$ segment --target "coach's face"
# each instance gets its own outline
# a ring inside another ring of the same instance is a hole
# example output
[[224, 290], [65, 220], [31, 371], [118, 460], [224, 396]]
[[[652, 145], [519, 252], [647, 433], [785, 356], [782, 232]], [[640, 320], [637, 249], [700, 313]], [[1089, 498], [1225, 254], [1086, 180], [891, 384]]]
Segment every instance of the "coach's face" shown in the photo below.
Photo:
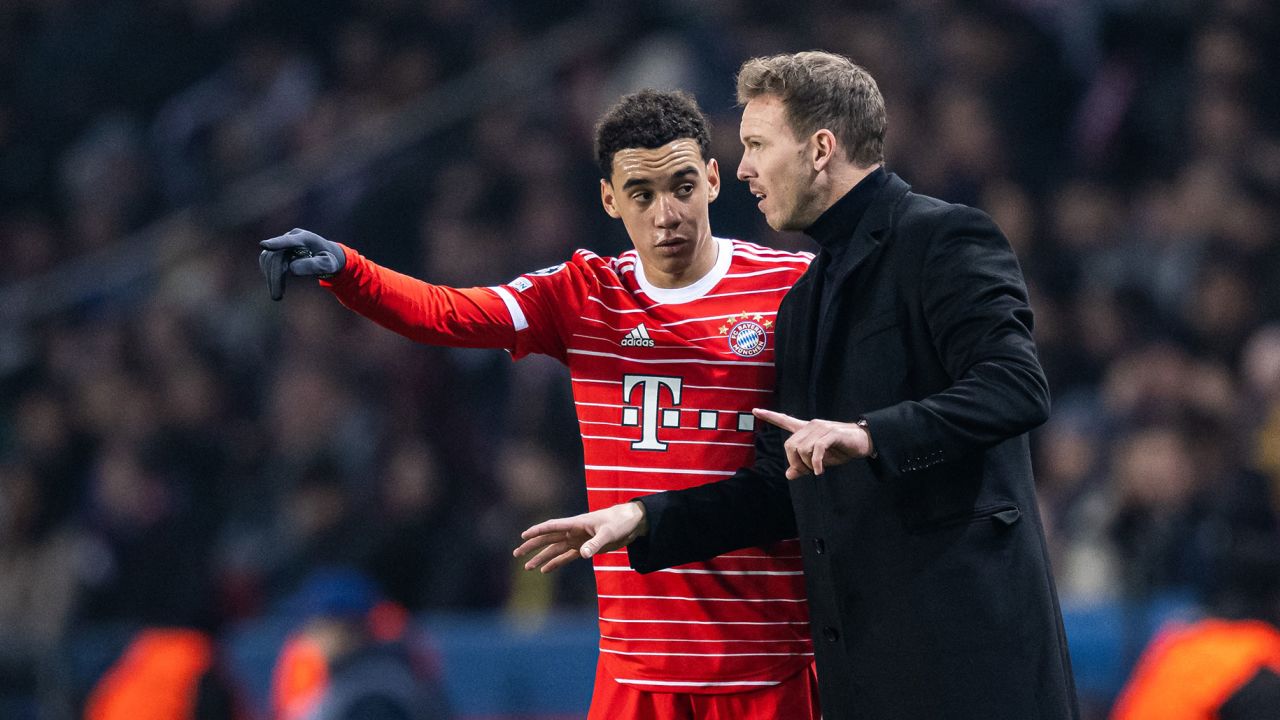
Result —
[[698, 144], [694, 139], [678, 139], [657, 148], [627, 148], [614, 153], [612, 178], [601, 180], [602, 202], [607, 213], [622, 220], [639, 255], [647, 280], [657, 287], [680, 287], [693, 283], [709, 272], [716, 260], [716, 248], [711, 235], [708, 204], [718, 196], [720, 181], [715, 159], [704, 161]]
[[810, 138], [798, 138], [787, 120], [783, 103], [777, 96], [765, 94], [752, 99], [745, 105], [740, 127], [740, 137], [744, 150], [737, 172], [737, 178], [748, 183], [751, 191], [759, 200], [758, 207], [774, 230], [803, 230], [813, 223], [824, 209], [813, 184], [817, 176]]

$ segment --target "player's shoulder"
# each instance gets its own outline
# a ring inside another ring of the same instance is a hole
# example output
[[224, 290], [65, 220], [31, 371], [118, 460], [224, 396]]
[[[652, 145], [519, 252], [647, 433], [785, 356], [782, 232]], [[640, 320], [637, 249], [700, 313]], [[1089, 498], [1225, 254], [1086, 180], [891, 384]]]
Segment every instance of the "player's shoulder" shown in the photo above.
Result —
[[813, 253], [788, 251], [770, 248], [756, 243], [732, 238], [728, 242], [733, 251], [733, 261], [736, 266], [763, 269], [792, 270], [798, 273], [803, 273], [814, 259]]
[[522, 275], [517, 281], [529, 286], [536, 284], [546, 287], [571, 285], [577, 287], [579, 292], [594, 296], [616, 292], [626, 292], [632, 286], [628, 284], [629, 276], [633, 277], [638, 260], [634, 250], [622, 253], [616, 257], [602, 256], [588, 249], [578, 249], [565, 262]]
[[590, 250], [584, 249], [578, 249], [574, 253], [570, 261], [575, 270], [589, 277], [594, 281], [606, 286], [617, 286], [623, 278], [634, 273], [638, 263], [638, 254], [633, 248], [616, 256], [602, 256]]

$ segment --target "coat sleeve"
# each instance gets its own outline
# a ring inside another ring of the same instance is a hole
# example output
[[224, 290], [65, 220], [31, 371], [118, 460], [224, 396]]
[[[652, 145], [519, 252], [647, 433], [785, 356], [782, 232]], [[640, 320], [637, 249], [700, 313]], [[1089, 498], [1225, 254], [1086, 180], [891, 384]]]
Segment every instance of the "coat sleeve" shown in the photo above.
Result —
[[1004, 236], [986, 214], [969, 207], [951, 206], [936, 226], [925, 254], [920, 286], [923, 312], [935, 351], [953, 380], [951, 386], [917, 401], [905, 401], [864, 414], [878, 454], [878, 467], [892, 476], [914, 472], [981, 451], [1032, 429], [1047, 420], [1050, 405], [1048, 385], [1038, 360], [1032, 336], [1032, 315], [1018, 261]]
[[649, 532], [628, 546], [631, 568], [643, 573], [707, 559], [741, 548], [761, 546], [797, 536], [796, 523], [785, 473], [786, 464], [781, 431], [765, 423], [758, 423], [755, 438], [756, 458], [752, 466], [745, 467], [726, 479], [677, 491], [671, 491], [635, 498], [645, 506]]

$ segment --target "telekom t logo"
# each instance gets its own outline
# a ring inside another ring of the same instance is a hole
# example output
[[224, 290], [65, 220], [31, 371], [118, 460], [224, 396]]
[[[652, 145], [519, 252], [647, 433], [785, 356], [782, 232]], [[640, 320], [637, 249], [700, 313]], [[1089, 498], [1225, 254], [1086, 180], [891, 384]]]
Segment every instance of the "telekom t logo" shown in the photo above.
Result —
[[[623, 379], [623, 401], [622, 426], [640, 426], [642, 431], [640, 440], [631, 444], [632, 449], [663, 451], [667, 449], [668, 444], [658, 440], [657, 435], [660, 416], [662, 427], [678, 427], [680, 423], [680, 410], [674, 407], [660, 409], [663, 387], [669, 391], [672, 406], [679, 406], [681, 399], [682, 378], [677, 377], [627, 374]], [[642, 388], [639, 406], [629, 405], [637, 387]]]

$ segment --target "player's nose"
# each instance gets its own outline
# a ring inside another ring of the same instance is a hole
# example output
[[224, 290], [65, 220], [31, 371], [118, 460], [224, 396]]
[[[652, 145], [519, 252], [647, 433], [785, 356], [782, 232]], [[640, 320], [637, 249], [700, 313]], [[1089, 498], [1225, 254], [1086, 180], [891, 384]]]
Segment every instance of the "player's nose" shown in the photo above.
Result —
[[749, 164], [745, 154], [738, 164], [736, 175], [737, 179], [744, 182], [755, 176], [755, 172], [754, 167]]
[[657, 200], [654, 217], [656, 226], [662, 228], [669, 228], [678, 225], [680, 221], [680, 216], [675, 201], [665, 196], [660, 196]]

